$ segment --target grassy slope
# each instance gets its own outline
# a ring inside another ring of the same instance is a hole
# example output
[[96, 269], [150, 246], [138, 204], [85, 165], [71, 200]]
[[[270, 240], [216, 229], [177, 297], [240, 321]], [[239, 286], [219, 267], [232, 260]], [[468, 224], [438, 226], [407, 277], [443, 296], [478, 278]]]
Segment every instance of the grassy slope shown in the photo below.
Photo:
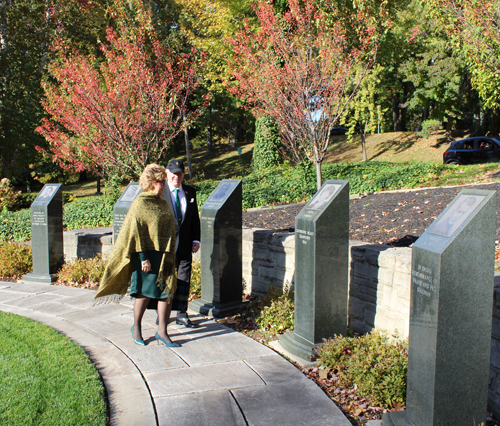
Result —
[[[397, 132], [369, 135], [366, 141], [367, 157], [369, 161], [406, 162], [411, 161], [441, 163], [443, 153], [449, 145], [444, 136], [444, 131], [441, 131], [427, 139], [422, 138], [415, 133]], [[253, 143], [239, 144], [242, 149], [241, 159], [236, 150], [232, 150], [228, 144], [219, 143], [214, 145], [212, 153], [207, 154], [204, 146], [198, 149], [193, 150], [191, 154], [193, 172], [195, 181], [214, 180], [236, 177], [242, 172], [247, 175], [251, 170]], [[324, 163], [352, 162], [362, 162], [362, 151], [360, 137], [356, 135], [352, 142], [348, 142], [347, 136], [334, 136], [326, 157]], [[77, 197], [82, 197], [92, 195], [96, 192], [96, 185], [95, 180], [82, 184], [67, 185], [64, 190], [73, 192]], [[486, 168], [490, 175], [477, 175], [469, 176], [469, 173], [464, 173], [464, 179], [452, 179], [449, 184], [458, 184], [480, 180], [490, 180], [495, 165], [491, 165]], [[447, 179], [444, 175], [443, 179], [435, 183], [439, 185], [446, 184]], [[185, 155], [178, 157], [186, 161]], [[458, 139], [467, 135], [459, 135]], [[101, 191], [104, 187], [103, 181]]]
[[[367, 160], [372, 161], [404, 162], [408, 161], [429, 162], [441, 163], [443, 153], [449, 145], [444, 137], [444, 130], [426, 140], [413, 133], [398, 132], [370, 135], [366, 139]], [[336, 136], [326, 158], [326, 162], [358, 162], [362, 161], [362, 155], [361, 138], [356, 135], [353, 142], [347, 142], [347, 137], [343, 136]]]

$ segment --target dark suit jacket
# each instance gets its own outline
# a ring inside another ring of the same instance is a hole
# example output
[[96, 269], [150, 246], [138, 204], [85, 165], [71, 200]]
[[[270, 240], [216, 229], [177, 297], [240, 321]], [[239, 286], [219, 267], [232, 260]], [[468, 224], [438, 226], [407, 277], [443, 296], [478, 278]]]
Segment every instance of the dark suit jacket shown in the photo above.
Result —
[[[191, 259], [192, 253], [192, 241], [200, 241], [201, 236], [200, 221], [197, 204], [196, 193], [195, 189], [191, 186], [183, 183], [182, 185], [186, 198], [186, 211], [180, 228], [180, 230], [176, 221], [176, 236], [179, 235], [179, 244], [176, 252], [177, 260], [186, 260]], [[175, 209], [171, 199], [169, 187], [167, 185], [162, 196], [165, 198], [172, 212], [175, 218]]]

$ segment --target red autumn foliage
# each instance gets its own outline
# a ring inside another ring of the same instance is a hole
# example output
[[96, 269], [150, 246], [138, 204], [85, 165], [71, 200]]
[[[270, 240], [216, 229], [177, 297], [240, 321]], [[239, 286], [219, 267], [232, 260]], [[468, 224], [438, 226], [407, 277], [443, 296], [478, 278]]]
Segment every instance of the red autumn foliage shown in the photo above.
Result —
[[[99, 62], [96, 57], [83, 55], [76, 51], [60, 54], [60, 60], [50, 65], [50, 71], [56, 82], [45, 82], [44, 87], [46, 98], [43, 105], [52, 118], [45, 119], [37, 129], [49, 142], [53, 160], [66, 169], [80, 171], [85, 169], [94, 171], [100, 168], [105, 172], [121, 173], [124, 178], [136, 179], [147, 164], [157, 161], [164, 156], [173, 138], [188, 124], [196, 112], [186, 110], [188, 101], [198, 83], [197, 73], [203, 58], [194, 49], [188, 52], [179, 53], [162, 45], [148, 29], [147, 24], [141, 24], [136, 29], [128, 29], [123, 36], [110, 27], [107, 32], [107, 43], [102, 43], [103, 60]], [[186, 111], [186, 120], [182, 119]]]
[[321, 185], [320, 166], [328, 149], [331, 131], [354, 95], [362, 78], [374, 59], [377, 49], [376, 22], [368, 16], [366, 9], [353, 10], [347, 15], [343, 15], [331, 0], [302, 2], [298, 0], [289, 0], [289, 11], [278, 17], [271, 3], [266, 0], [257, 0], [253, 5], [261, 28], [255, 30], [247, 20], [242, 30], [232, 39], [227, 39], [234, 49], [234, 55], [229, 62], [230, 70], [236, 82], [231, 89], [234, 94], [243, 99], [256, 115], [269, 114], [276, 122], [287, 153], [296, 161], [308, 160], [316, 164], [318, 175], [318, 189]]

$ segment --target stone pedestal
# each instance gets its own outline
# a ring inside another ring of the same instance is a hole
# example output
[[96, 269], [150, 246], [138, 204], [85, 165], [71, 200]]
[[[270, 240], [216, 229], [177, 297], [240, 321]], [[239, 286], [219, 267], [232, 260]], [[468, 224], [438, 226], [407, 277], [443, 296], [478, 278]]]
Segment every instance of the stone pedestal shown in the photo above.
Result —
[[349, 181], [328, 180], [320, 190], [302, 210], [296, 218], [295, 227], [295, 329], [282, 335], [279, 342], [287, 351], [304, 360], [315, 358], [314, 348], [326, 338], [341, 334], [345, 335], [347, 331], [349, 225]]
[[201, 298], [190, 302], [190, 308], [205, 315], [216, 317], [223, 317], [238, 311], [244, 303], [242, 299], [243, 290], [242, 279], [242, 185], [241, 180], [222, 180], [218, 186], [201, 208], [200, 220], [201, 224]]
[[42, 189], [34, 201], [31, 206], [32, 249], [33, 257], [33, 273], [29, 273], [23, 276], [22, 281], [49, 284], [53, 283], [58, 279], [56, 274], [64, 262], [63, 237], [63, 225], [62, 190], [60, 184], [46, 184]]
[[406, 411], [386, 414], [383, 419], [383, 426], [417, 425], [421, 426], [478, 425], [485, 421], [486, 414], [490, 358], [496, 217], [496, 192], [466, 189], [461, 191], [458, 195], [413, 246], [407, 399]]
[[129, 209], [132, 203], [141, 191], [139, 184], [132, 181], [126, 188], [118, 200], [115, 204], [113, 210], [113, 243], [115, 243], [120, 230], [122, 226]]

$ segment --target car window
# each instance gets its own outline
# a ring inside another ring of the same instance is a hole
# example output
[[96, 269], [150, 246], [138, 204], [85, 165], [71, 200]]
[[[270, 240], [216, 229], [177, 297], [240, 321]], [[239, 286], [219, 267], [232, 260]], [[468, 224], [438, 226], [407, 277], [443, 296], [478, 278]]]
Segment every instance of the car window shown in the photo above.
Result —
[[461, 149], [473, 149], [474, 147], [474, 140], [466, 140], [464, 141], [463, 142], [463, 148]]
[[478, 149], [491, 149], [492, 147], [492, 143], [489, 141], [485, 139], [479, 139], [478, 142], [477, 147], [478, 145]]

